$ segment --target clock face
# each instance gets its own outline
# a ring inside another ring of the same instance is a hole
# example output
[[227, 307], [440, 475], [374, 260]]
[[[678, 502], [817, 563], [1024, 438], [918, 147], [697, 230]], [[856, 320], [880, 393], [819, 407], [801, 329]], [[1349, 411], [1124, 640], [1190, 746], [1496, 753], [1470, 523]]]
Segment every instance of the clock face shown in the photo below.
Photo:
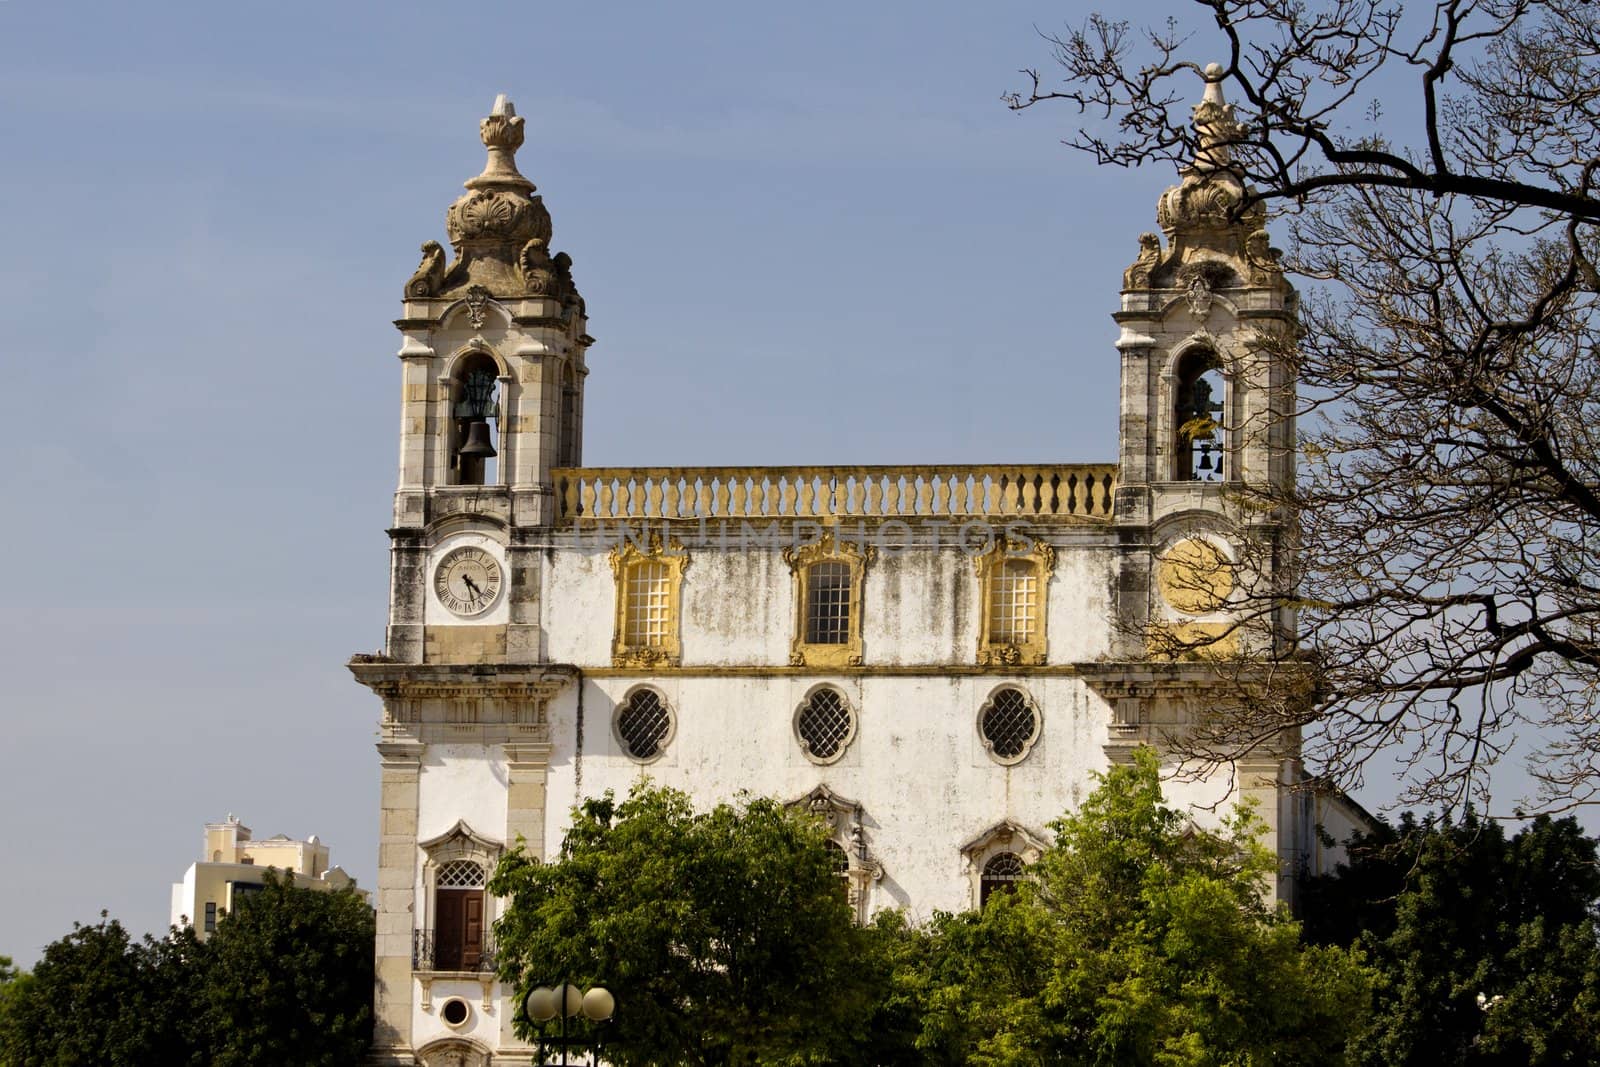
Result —
[[502, 585], [502, 572], [498, 560], [487, 551], [476, 547], [463, 547], [451, 551], [440, 560], [434, 573], [434, 590], [441, 604], [452, 613], [462, 616], [480, 615], [496, 602]]

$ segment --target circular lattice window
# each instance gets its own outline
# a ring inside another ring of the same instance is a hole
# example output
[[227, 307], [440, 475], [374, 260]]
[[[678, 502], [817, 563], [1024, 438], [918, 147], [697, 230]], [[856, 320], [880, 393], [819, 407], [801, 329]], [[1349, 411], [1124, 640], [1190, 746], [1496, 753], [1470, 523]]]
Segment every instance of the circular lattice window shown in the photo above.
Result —
[[855, 718], [843, 695], [833, 688], [821, 688], [810, 694], [798, 710], [795, 719], [795, 730], [803, 752], [814, 761], [827, 763], [837, 759], [849, 745], [855, 732]]
[[1018, 688], [1006, 687], [996, 691], [980, 710], [978, 721], [979, 733], [984, 745], [995, 759], [1003, 763], [1016, 763], [1026, 756], [1040, 733], [1040, 716], [1032, 701]]
[[673, 733], [673, 717], [663, 697], [653, 689], [641, 688], [636, 690], [618, 707], [614, 721], [614, 729], [619, 742], [629, 757], [640, 761], [651, 761], [661, 756]]

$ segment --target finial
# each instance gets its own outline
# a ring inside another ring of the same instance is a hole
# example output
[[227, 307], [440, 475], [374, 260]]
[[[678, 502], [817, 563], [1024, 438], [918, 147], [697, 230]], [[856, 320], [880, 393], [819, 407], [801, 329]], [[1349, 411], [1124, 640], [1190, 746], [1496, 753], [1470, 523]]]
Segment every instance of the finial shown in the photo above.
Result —
[[1209, 172], [1225, 168], [1231, 160], [1231, 145], [1237, 141], [1243, 129], [1235, 120], [1233, 108], [1226, 100], [1221, 86], [1227, 69], [1218, 63], [1211, 63], [1204, 68], [1203, 75], [1206, 83], [1201, 102], [1193, 108], [1193, 122], [1197, 135], [1197, 150], [1193, 167], [1196, 171]]
[[521, 175], [516, 166], [515, 154], [524, 142], [524, 119], [516, 114], [514, 103], [503, 93], [497, 95], [489, 115], [480, 121], [480, 139], [488, 151], [488, 159], [483, 173], [463, 184], [469, 189], [492, 188], [512, 188], [527, 192], [535, 190], [534, 184]]

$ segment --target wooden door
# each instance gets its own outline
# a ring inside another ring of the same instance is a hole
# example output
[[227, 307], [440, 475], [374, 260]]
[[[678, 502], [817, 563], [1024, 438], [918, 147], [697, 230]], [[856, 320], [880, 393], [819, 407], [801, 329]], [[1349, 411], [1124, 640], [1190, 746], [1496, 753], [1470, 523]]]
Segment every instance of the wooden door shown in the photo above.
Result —
[[476, 969], [482, 957], [484, 936], [483, 889], [439, 889], [436, 893], [435, 951], [434, 969], [440, 971], [459, 971]]

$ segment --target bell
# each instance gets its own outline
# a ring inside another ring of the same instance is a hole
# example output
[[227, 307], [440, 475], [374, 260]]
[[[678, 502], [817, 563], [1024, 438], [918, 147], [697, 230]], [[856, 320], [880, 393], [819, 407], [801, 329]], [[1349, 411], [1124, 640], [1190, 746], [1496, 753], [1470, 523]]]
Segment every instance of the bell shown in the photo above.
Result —
[[465, 442], [458, 451], [458, 455], [463, 458], [482, 458], [495, 457], [497, 453], [491, 442], [490, 432], [486, 421], [479, 419], [469, 423]]
[[1210, 471], [1212, 468], [1212, 463], [1210, 455], [1210, 446], [1203, 444], [1200, 451], [1200, 457], [1197, 469], [1201, 471]]

